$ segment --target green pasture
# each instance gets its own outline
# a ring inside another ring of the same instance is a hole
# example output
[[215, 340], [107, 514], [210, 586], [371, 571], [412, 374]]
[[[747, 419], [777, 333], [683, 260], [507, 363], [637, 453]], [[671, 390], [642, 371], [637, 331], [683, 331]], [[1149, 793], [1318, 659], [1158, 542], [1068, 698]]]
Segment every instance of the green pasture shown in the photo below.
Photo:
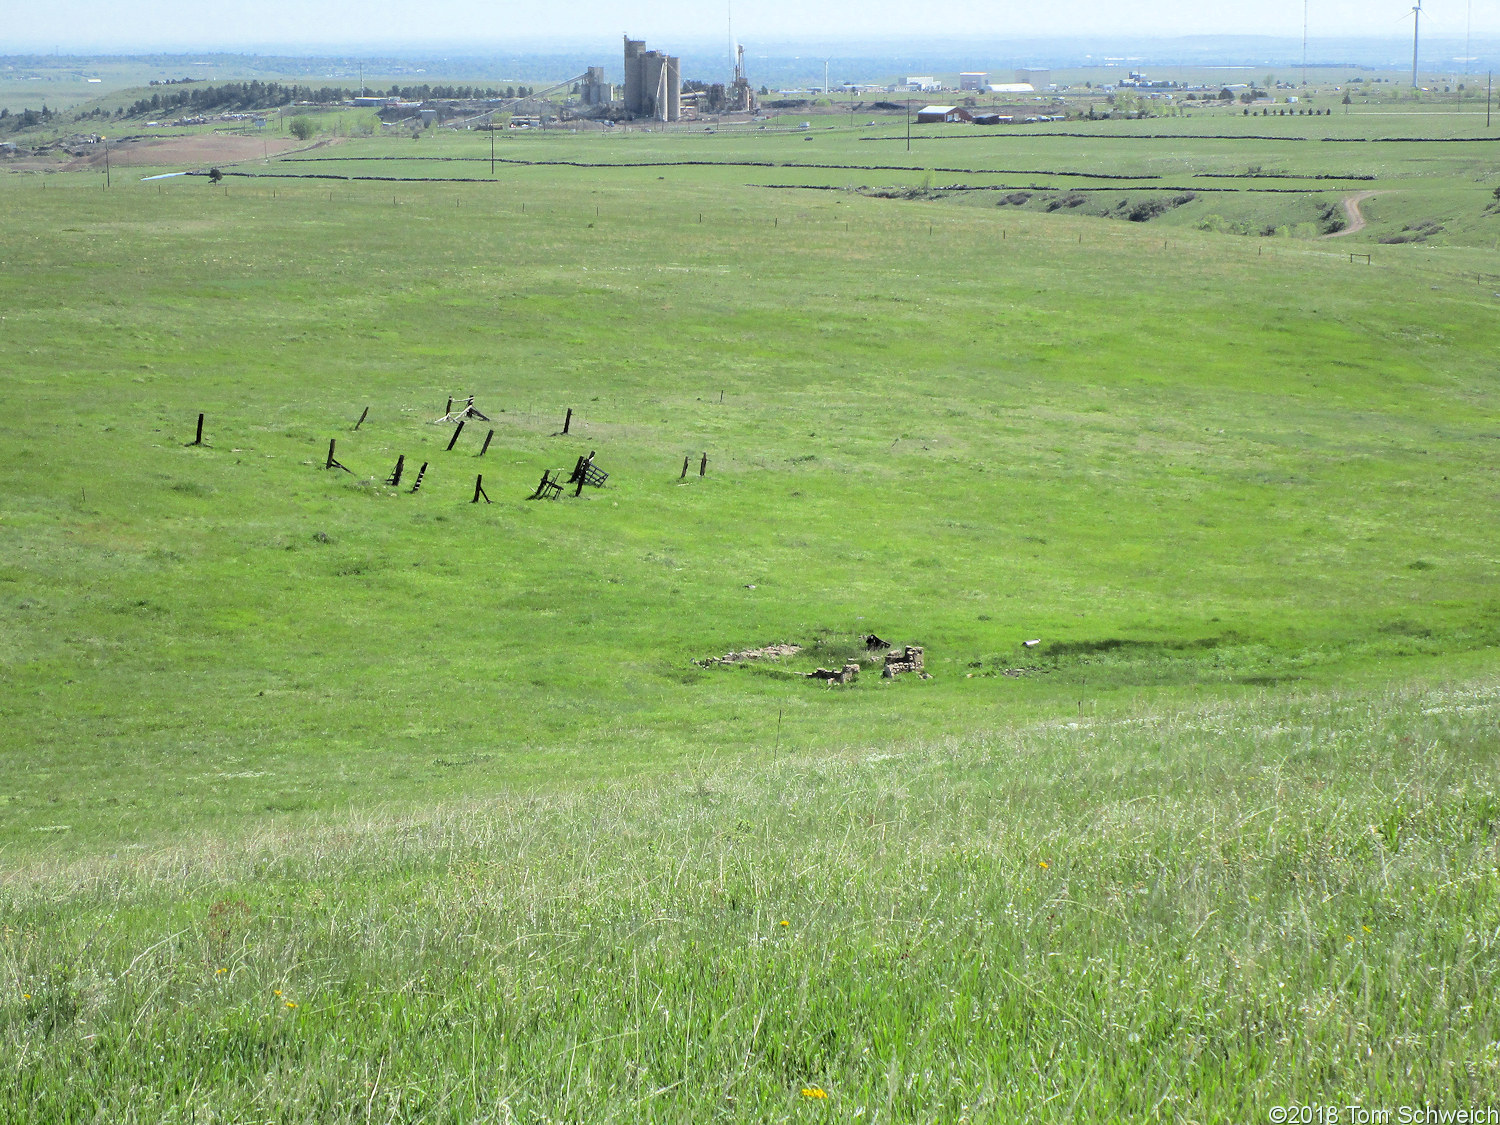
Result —
[[[205, 177], [0, 176], [0, 338], [5, 341], [0, 518], [0, 1051], [15, 1074], [0, 1114], [42, 1120], [783, 1120], [1260, 1119], [1277, 1100], [1466, 1103], [1495, 1090], [1495, 701], [1499, 263], [1487, 237], [1494, 183], [1470, 142], [1124, 139], [1146, 123], [1110, 122], [1097, 138], [1010, 133], [963, 143], [876, 129], [496, 136], [477, 134], [358, 139]], [[1146, 223], [947, 197], [943, 183], [1184, 173], [1200, 184], [1256, 187], [1301, 175], [1288, 206], [1375, 189], [1367, 231], [1343, 239], [1249, 238], [1197, 229], [1186, 206]], [[595, 450], [606, 486], [529, 502], [541, 476]], [[870, 634], [925, 647], [928, 678], [881, 679]], [[788, 659], [704, 666], [704, 659], [779, 642], [805, 646]], [[862, 660], [856, 683], [830, 689], [804, 673]], [[1425, 241], [1379, 244], [1430, 213], [1446, 228]], [[433, 424], [471, 393], [488, 422]], [[914, 199], [843, 188], [914, 188]]]
[[[1252, 117], [1217, 112], [1206, 117], [1059, 123], [990, 128], [956, 125], [914, 125], [909, 148], [903, 117], [865, 116], [784, 117], [764, 123], [623, 128], [603, 134], [555, 130], [497, 133], [492, 147], [500, 169], [513, 162], [555, 172], [609, 177], [609, 184], [636, 183], [653, 174], [683, 176], [703, 185], [802, 187], [906, 194], [929, 202], [1122, 218], [1153, 199], [1175, 201], [1150, 220], [1152, 226], [1311, 239], [1343, 222], [1342, 200], [1358, 191], [1375, 191], [1363, 207], [1369, 226], [1344, 241], [1357, 244], [1395, 240], [1494, 250], [1500, 233], [1495, 191], [1500, 184], [1482, 114], [1356, 113], [1326, 117]], [[259, 176], [328, 176], [360, 179], [491, 179], [491, 138], [485, 133], [427, 130], [415, 140], [403, 133], [353, 147], [338, 145], [280, 161], [274, 168], [244, 169]]]
[[[1492, 486], [1494, 299], [1482, 251], [1392, 246], [1353, 264], [1341, 245], [1237, 239], [1124, 223], [746, 187], [744, 168], [508, 167], [483, 184], [192, 178], [91, 188], [93, 177], [6, 180], [5, 336], [15, 357], [4, 433], [16, 483], [4, 500], [7, 709], [26, 734], [5, 765], [5, 837], [65, 848], [365, 801], [661, 769], [702, 748], [752, 753], [782, 725], [806, 747], [972, 732], [1015, 715], [1111, 706], [1148, 688], [1168, 694], [1375, 675], [1486, 649], [1496, 637]], [[927, 646], [934, 679], [824, 691], [782, 669], [702, 669], [693, 660], [781, 641], [810, 646], [796, 671], [842, 659], [862, 632]], [[566, 469], [594, 448], [610, 486], [560, 503], [526, 502], [543, 469]], [[483, 460], [477, 423], [447, 452], [451, 428], [432, 425], [449, 396], [472, 393], [497, 433]], [[380, 486], [401, 454], [432, 469], [417, 496]], [[668, 139], [605, 138], [577, 152], [659, 152]], [[389, 140], [325, 150], [332, 156], [401, 151]], [[187, 447], [198, 411], [208, 414], [206, 447]], [[321, 469], [332, 437], [350, 474]], [[562, 137], [506, 150], [564, 152]], [[255, 162], [266, 175], [323, 165]], [[495, 504], [469, 504], [478, 472]]]
[[13, 1120], [157, 1122], [765, 1122], [1256, 1121], [1280, 1105], [1484, 1107], [1500, 1082], [1495, 976], [1500, 905], [1494, 743], [1498, 698], [1490, 675], [1480, 683], [1365, 693], [1266, 690], [1242, 698], [1011, 725], [976, 736], [736, 760], [711, 748], [648, 781], [462, 801], [401, 816], [382, 811], [183, 838], [171, 846], [14, 867], [0, 876], [0, 1053], [8, 1064], [0, 1112]]

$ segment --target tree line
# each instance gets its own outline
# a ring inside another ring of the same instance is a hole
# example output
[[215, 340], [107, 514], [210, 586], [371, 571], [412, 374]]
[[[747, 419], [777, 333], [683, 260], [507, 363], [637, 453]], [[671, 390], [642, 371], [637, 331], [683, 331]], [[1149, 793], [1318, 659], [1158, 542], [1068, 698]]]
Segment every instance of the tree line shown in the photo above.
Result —
[[[184, 90], [154, 93], [131, 104], [124, 112], [131, 117], [180, 111], [207, 112], [245, 111], [280, 108], [297, 102], [338, 103], [358, 95], [356, 90], [327, 86], [316, 88], [310, 86], [257, 81], [235, 82]], [[366, 87], [365, 96], [398, 98], [410, 101], [437, 99], [509, 98], [530, 96], [535, 90], [524, 86], [499, 88], [464, 85], [428, 85], [402, 86], [393, 84], [386, 91]]]

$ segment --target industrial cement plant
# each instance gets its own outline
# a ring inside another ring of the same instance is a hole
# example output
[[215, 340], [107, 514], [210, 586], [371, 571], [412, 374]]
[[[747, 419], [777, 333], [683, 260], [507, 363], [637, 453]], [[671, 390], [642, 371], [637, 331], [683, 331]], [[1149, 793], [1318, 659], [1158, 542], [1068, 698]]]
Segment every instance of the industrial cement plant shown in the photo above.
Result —
[[[434, 124], [452, 128], [492, 128], [503, 113], [510, 128], [542, 127], [549, 121], [594, 121], [607, 125], [631, 120], [674, 123], [703, 114], [755, 114], [759, 102], [746, 74], [744, 47], [737, 45], [731, 82], [682, 81], [680, 58], [655, 50], [647, 50], [645, 41], [623, 37], [623, 86], [616, 86], [607, 79], [605, 66], [589, 66], [586, 71], [540, 90], [521, 88], [519, 96], [427, 99], [415, 103], [392, 96], [360, 96], [353, 104], [377, 107], [385, 129], [424, 128]], [[566, 90], [572, 96], [560, 106], [550, 98]]]
[[634, 118], [649, 118], [666, 122], [677, 122], [681, 116], [681, 82], [679, 58], [656, 51], [646, 51], [644, 40], [632, 40], [627, 35], [624, 39], [624, 82], [623, 97], [626, 116]]

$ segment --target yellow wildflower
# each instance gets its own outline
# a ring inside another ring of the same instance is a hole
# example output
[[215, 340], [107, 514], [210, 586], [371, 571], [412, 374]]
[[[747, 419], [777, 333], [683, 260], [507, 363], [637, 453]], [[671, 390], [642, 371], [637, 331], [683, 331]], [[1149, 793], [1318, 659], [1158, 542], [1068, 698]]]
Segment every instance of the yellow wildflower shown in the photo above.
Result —
[[285, 1006], [289, 1009], [295, 1009], [299, 1006], [294, 1002], [290, 1001], [286, 1001]]
[[779, 925], [787, 928], [790, 924], [788, 920], [782, 920]]
[[1373, 934], [1373, 929], [1367, 925], [1363, 925], [1362, 928], [1366, 934]]
[[827, 1099], [828, 1095], [822, 1088], [815, 1086], [810, 1086], [802, 1089], [801, 1094], [804, 1098], [813, 1099]]
[[1039, 867], [1045, 870], [1050, 868], [1050, 864], [1046, 861], [1039, 861], [1038, 864]]

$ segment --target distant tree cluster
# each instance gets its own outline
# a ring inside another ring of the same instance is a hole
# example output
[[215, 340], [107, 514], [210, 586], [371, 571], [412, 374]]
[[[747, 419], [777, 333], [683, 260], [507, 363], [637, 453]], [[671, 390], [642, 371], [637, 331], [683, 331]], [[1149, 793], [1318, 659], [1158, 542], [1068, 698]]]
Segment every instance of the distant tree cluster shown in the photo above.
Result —
[[371, 89], [366, 92], [370, 96], [383, 96], [410, 101], [433, 99], [452, 100], [462, 100], [486, 98], [511, 98], [531, 96], [535, 91], [534, 87], [507, 87], [502, 90], [494, 87], [428, 85], [410, 86], [393, 85], [383, 92]]
[[[297, 102], [338, 103], [356, 96], [359, 91], [337, 87], [314, 87], [257, 81], [234, 82], [164, 93], [154, 93], [148, 98], [141, 98], [127, 108], [126, 115], [131, 117], [166, 114], [180, 111], [193, 113], [249, 111], [280, 108]], [[461, 99], [529, 96], [534, 91], [526, 87], [508, 87], [503, 92], [497, 88], [468, 86], [392, 86], [386, 91], [370, 90], [368, 94], [414, 101], [432, 99]]]
[[54, 121], [59, 115], [44, 105], [39, 110], [25, 109], [13, 115], [8, 109], [0, 109], [0, 132], [16, 132]]
[[139, 99], [127, 108], [127, 116], [155, 115], [177, 111], [202, 112], [244, 111], [275, 108], [291, 104], [296, 101], [341, 101], [350, 95], [340, 88], [324, 87], [319, 89], [273, 82], [264, 83], [257, 80], [244, 83], [228, 83], [166, 93], [153, 93], [150, 98]]

